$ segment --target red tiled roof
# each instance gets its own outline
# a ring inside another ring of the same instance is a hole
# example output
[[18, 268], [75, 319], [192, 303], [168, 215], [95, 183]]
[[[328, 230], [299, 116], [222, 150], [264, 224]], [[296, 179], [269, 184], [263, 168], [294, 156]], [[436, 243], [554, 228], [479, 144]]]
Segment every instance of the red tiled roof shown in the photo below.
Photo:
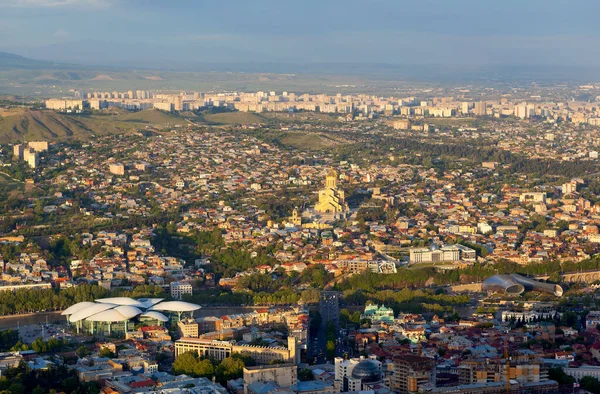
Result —
[[156, 385], [156, 382], [150, 379], [147, 379], [145, 380], [133, 382], [129, 384], [129, 387], [134, 388], [151, 387]]
[[141, 328], [142, 332], [157, 331], [165, 331], [165, 328], [161, 326], [144, 326], [142, 327]]

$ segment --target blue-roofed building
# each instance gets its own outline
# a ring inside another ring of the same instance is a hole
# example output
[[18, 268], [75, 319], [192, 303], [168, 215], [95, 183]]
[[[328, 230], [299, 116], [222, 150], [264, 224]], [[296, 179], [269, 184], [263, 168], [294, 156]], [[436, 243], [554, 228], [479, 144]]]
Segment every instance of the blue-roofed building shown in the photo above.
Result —
[[247, 390], [248, 394], [268, 394], [269, 392], [277, 390], [280, 387], [274, 382], [261, 382], [257, 381], [247, 385]]
[[332, 382], [318, 381], [307, 381], [303, 382], [301, 381], [290, 387], [290, 390], [297, 394], [327, 394], [336, 392], [336, 388]]
[[492, 358], [497, 357], [498, 353], [497, 349], [492, 346], [487, 344], [485, 344], [481, 345], [475, 346], [470, 349], [473, 357], [476, 358]]

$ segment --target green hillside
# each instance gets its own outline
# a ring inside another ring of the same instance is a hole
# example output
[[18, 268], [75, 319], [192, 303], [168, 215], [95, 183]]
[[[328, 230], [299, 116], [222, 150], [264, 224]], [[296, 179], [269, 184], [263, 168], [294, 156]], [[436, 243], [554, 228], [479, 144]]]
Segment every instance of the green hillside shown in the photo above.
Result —
[[333, 138], [325, 134], [319, 133], [311, 133], [289, 132], [283, 134], [279, 141], [283, 145], [303, 150], [311, 150], [328, 149], [348, 142], [338, 138]]
[[[149, 109], [138, 112], [127, 112], [114, 116], [114, 121], [121, 122], [127, 122], [151, 125], [163, 125], [182, 124], [182, 119], [178, 116], [154, 109]], [[96, 115], [96, 119], [102, 116]]]
[[224, 112], [226, 113], [208, 114], [204, 114], [203, 116], [205, 120], [209, 123], [216, 124], [247, 124], [262, 123], [266, 123], [267, 120], [262, 116], [257, 114], [246, 112]]
[[159, 129], [185, 123], [182, 118], [155, 110], [148, 110], [132, 113], [111, 112], [88, 115], [77, 115], [63, 114], [48, 110], [15, 109], [5, 110], [0, 110], [0, 143], [8, 143], [41, 139], [42, 140], [74, 139], [83, 140], [99, 135], [128, 133], [143, 129], [154, 128]]

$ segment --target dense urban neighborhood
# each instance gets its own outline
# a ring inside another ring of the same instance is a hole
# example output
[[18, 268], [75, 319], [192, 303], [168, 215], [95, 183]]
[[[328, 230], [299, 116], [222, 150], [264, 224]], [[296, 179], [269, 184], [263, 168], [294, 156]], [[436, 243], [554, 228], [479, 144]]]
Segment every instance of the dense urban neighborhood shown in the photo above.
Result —
[[[44, 108], [26, 109], [71, 122], [130, 120], [134, 127], [83, 138], [27, 138], [5, 140], [1, 151], [0, 290], [0, 389], [10, 392], [163, 393], [299, 394], [360, 393], [509, 393], [600, 392], [600, 304], [596, 299], [600, 280], [600, 205], [598, 115], [600, 87], [593, 84], [512, 89], [450, 88], [411, 90], [407, 97], [384, 97], [362, 94], [296, 94], [289, 92], [176, 92], [131, 90], [123, 92], [71, 91], [68, 97], [46, 99]], [[27, 105], [10, 100], [2, 111], [7, 118]]]

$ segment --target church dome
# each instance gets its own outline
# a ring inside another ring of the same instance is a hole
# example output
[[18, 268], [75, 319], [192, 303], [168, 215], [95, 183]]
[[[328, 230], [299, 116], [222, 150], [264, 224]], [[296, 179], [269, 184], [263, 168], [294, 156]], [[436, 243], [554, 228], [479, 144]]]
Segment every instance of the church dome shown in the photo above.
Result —
[[370, 383], [377, 382], [381, 380], [381, 372], [377, 363], [372, 360], [365, 360], [360, 362], [356, 365], [352, 371], [352, 377], [355, 379], [360, 379], [364, 383]]

